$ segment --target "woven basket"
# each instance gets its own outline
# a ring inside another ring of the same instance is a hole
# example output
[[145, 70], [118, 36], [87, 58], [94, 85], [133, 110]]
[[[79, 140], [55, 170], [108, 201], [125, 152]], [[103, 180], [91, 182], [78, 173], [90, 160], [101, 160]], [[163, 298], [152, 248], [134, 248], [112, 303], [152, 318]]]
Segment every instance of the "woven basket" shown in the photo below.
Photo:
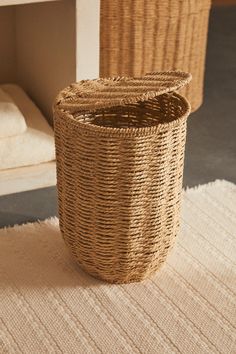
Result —
[[59, 205], [60, 228], [66, 244], [81, 267], [94, 276], [115, 283], [124, 283], [142, 280], [158, 269], [165, 260], [174, 241], [178, 229], [186, 129], [186, 121], [190, 111], [190, 104], [175, 91], [190, 81], [190, 75], [180, 72], [168, 72], [166, 73], [151, 73], [142, 78], [122, 78], [89, 80], [70, 85], [58, 95], [54, 108], [54, 115]]
[[190, 101], [193, 112], [201, 105], [203, 98], [203, 92], [206, 46], [209, 12], [211, 0], [170, 0], [166, 1], [150, 0], [101, 0], [100, 63], [100, 77], [123, 76], [141, 76], [150, 71], [157, 71], [180, 70], [191, 72], [193, 77], [192, 83], [181, 92]]

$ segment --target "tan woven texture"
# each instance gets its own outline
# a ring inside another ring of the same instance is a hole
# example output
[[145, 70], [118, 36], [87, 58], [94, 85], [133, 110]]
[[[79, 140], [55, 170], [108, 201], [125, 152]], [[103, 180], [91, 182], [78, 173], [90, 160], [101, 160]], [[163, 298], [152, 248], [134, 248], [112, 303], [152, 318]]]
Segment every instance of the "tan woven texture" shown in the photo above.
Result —
[[235, 265], [236, 253], [236, 186], [226, 181], [217, 182], [183, 192], [181, 228], [176, 244], [162, 269], [152, 278], [140, 283], [119, 285], [109, 284], [93, 278], [81, 270], [72, 260], [61, 238], [57, 219], [0, 230], [0, 353], [19, 354], [45, 354], [49, 353], [78, 354], [202, 354], [236, 354], [236, 269]]
[[173, 91], [190, 81], [191, 75], [180, 72], [151, 73], [143, 78], [121, 78], [106, 80], [83, 81], [73, 85], [62, 91], [57, 98], [54, 111], [56, 151], [60, 225], [63, 236], [74, 257], [83, 268], [93, 275], [111, 282], [129, 282], [138, 281], [145, 278], [158, 269], [166, 259], [169, 250], [172, 246], [179, 226], [179, 211], [181, 195], [184, 153], [186, 130], [186, 121], [191, 107], [184, 98]]
[[203, 92], [206, 46], [208, 27], [209, 10], [211, 4], [211, 0], [169, 0], [165, 1], [151, 0], [101, 0], [101, 7], [100, 55], [100, 77], [123, 76], [141, 76], [150, 71], [181, 70], [192, 73], [193, 77], [192, 83], [181, 92], [190, 101], [193, 111], [197, 109], [201, 104], [203, 99]]

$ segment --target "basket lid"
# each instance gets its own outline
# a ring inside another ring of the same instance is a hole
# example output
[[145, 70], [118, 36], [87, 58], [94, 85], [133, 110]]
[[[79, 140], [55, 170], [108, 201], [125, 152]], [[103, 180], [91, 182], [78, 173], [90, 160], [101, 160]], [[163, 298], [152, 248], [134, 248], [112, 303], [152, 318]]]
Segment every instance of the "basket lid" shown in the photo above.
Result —
[[83, 80], [73, 84], [60, 92], [56, 99], [55, 107], [70, 112], [87, 113], [102, 109], [136, 103], [142, 101], [146, 101], [160, 95], [172, 92], [181, 88], [191, 81], [191, 74], [179, 71], [170, 71], [168, 72], [157, 72], [147, 73], [145, 76], [137, 78], [127, 77], [103, 78], [92, 80]]

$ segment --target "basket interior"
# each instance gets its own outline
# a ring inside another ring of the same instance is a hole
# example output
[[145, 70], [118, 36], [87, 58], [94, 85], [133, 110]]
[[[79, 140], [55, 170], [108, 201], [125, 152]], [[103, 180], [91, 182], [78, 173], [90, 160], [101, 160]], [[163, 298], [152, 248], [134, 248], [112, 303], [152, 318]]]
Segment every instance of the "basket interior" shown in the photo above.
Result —
[[138, 102], [134, 104], [128, 104], [124, 105], [97, 111], [93, 113], [83, 115], [79, 114], [74, 116], [81, 123], [104, 127], [119, 128], [138, 128], [155, 126], [171, 122], [180, 118], [189, 111], [189, 106], [186, 100], [181, 96], [175, 93], [170, 94], [164, 94], [143, 102]]

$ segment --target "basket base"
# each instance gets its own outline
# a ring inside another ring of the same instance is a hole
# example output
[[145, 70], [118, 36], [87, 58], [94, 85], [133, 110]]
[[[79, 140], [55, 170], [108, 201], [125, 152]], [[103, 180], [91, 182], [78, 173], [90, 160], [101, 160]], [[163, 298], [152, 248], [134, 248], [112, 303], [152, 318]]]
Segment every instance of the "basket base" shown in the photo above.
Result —
[[80, 264], [79, 264], [78, 260], [73, 257], [73, 259], [80, 269], [81, 269], [86, 273], [93, 277], [99, 280], [104, 281], [111, 284], [123, 284], [136, 283], [141, 282], [149, 278], [151, 278], [162, 268], [165, 263], [165, 261], [164, 260], [161, 264], [160, 262], [157, 267], [151, 269], [140, 275], [141, 274], [126, 275], [126, 277], [120, 277], [122, 276], [117, 277], [109, 276], [102, 275], [96, 272], [92, 271], [86, 267]]

